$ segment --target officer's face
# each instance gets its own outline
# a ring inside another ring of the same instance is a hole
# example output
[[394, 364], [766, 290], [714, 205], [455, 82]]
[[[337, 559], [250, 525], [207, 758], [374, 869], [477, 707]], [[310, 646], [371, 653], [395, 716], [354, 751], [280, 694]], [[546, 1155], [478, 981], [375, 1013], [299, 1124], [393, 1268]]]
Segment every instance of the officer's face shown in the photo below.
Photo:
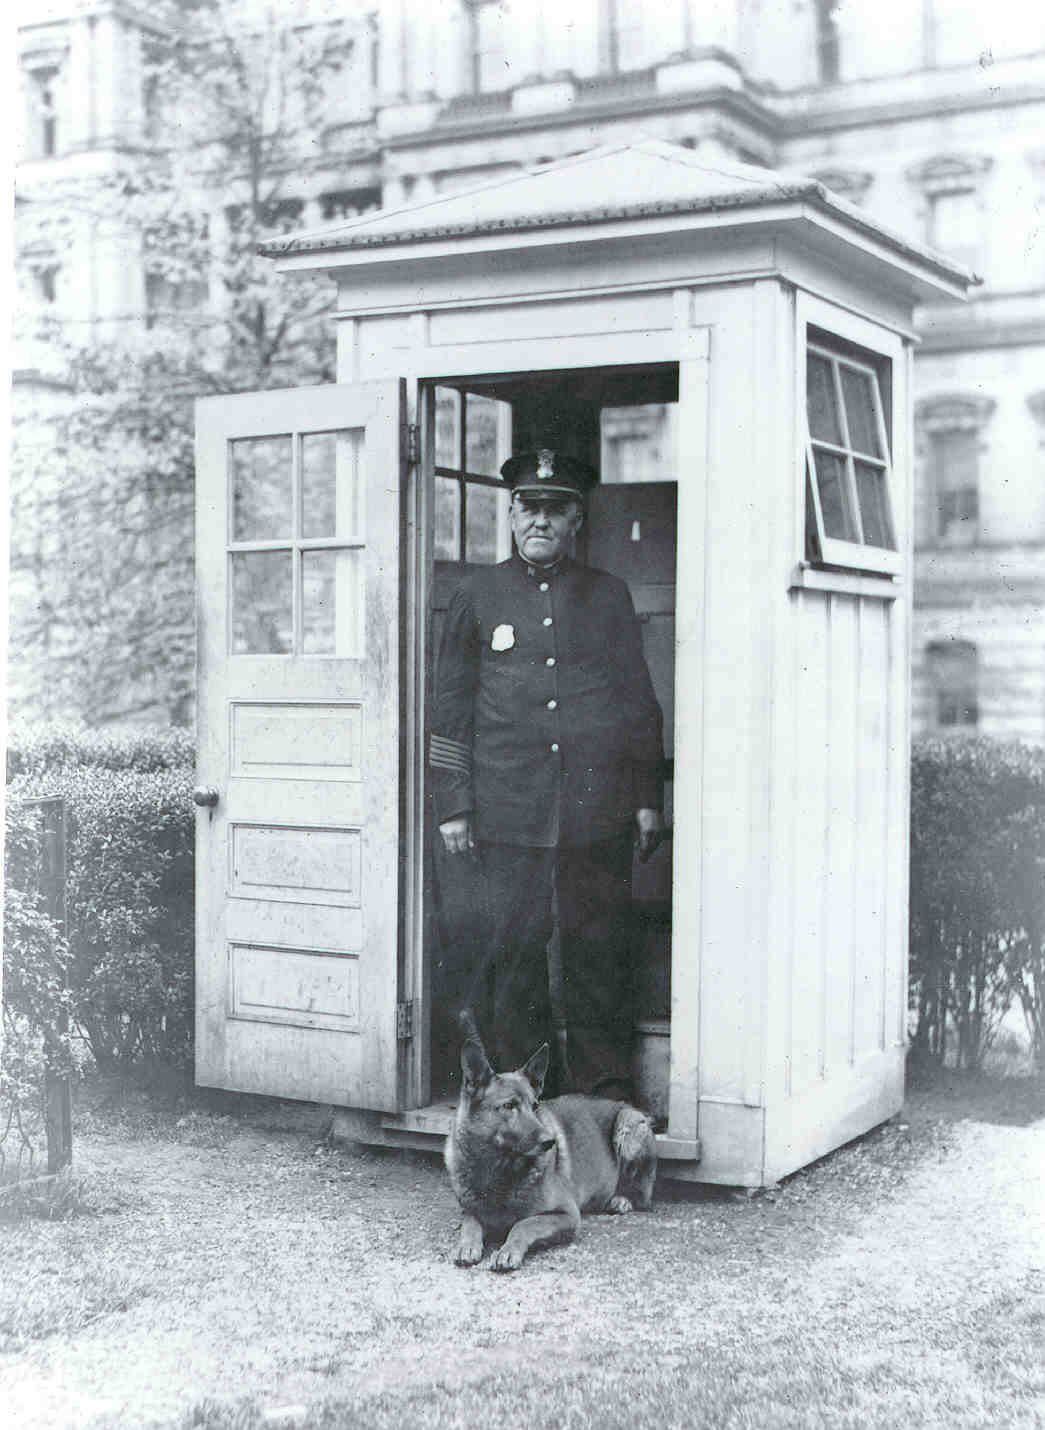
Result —
[[579, 501], [565, 497], [515, 495], [511, 507], [511, 526], [517, 548], [523, 558], [537, 565], [552, 564], [568, 552], [572, 538], [581, 526], [583, 517]]

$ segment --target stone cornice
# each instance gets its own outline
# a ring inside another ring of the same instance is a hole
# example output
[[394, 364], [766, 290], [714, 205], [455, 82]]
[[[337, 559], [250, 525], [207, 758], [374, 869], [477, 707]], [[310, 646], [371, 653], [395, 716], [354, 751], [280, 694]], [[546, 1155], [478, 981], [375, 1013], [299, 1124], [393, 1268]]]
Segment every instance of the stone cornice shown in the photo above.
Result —
[[931, 395], [918, 400], [915, 405], [915, 423], [917, 429], [929, 433], [958, 430], [979, 431], [992, 416], [997, 404], [995, 399], [981, 394], [961, 392]]
[[827, 188], [850, 202], [859, 205], [864, 200], [874, 177], [870, 171], [853, 168], [832, 167], [813, 170], [811, 175]]
[[906, 170], [907, 179], [931, 196], [940, 194], [974, 190], [980, 186], [993, 165], [993, 158], [983, 155], [960, 153], [938, 154]]
[[524, 115], [502, 112], [480, 114], [468, 119], [442, 118], [432, 127], [383, 137], [382, 147], [388, 150], [423, 148], [459, 139], [482, 138], [588, 125], [598, 121], [713, 109], [725, 112], [740, 122], [747, 123], [764, 138], [776, 138], [778, 119], [769, 108], [749, 94], [722, 86], [697, 92], [666, 95], [653, 92], [621, 100], [577, 103], [568, 109]]

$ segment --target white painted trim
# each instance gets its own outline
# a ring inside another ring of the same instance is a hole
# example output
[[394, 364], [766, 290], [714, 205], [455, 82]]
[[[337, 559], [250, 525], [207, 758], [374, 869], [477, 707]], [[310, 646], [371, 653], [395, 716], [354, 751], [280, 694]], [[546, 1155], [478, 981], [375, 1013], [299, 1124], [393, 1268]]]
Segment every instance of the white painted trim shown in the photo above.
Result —
[[685, 758], [675, 760], [675, 793], [676, 820], [673, 847], [671, 973], [671, 1022], [668, 1115], [668, 1135], [685, 1143], [697, 1140], [699, 1130], [700, 1020], [703, 953], [703, 819], [704, 711], [707, 492], [711, 466], [709, 431], [710, 328], [684, 328], [690, 320], [688, 306], [681, 294], [676, 300], [676, 342], [689, 338], [689, 356], [679, 364], [679, 403], [677, 427], [678, 531], [686, 533], [685, 556], [677, 568], [676, 615], [675, 729], [686, 750]]
[[845, 571], [825, 570], [803, 561], [796, 566], [789, 583], [789, 590], [803, 589], [863, 597], [868, 597], [889, 601], [899, 599], [904, 588], [892, 575], [868, 575]]
[[[824, 561], [857, 573], [903, 574], [906, 570], [905, 553], [908, 547], [908, 530], [902, 529], [900, 517], [906, 518], [907, 501], [897, 502], [895, 493], [897, 484], [902, 494], [909, 490], [909, 474], [903, 464], [905, 443], [897, 435], [900, 412], [896, 397], [902, 390], [899, 365], [904, 361], [905, 343], [898, 333], [800, 289], [795, 294], [795, 403], [804, 439], [796, 443], [795, 476], [804, 511], [807, 462], [812, 467], [813, 457], [807, 417], [806, 356], [809, 347], [808, 332], [809, 325], [882, 356], [890, 362], [890, 406], [894, 429], [891, 443], [887, 444], [887, 503], [897, 549], [888, 550], [861, 543], [822, 537], [822, 552]], [[821, 529], [815, 469], [811, 476], [818, 525]], [[799, 566], [804, 568], [804, 523], [797, 556]]]
[[[541, 290], [475, 298], [453, 296], [446, 298], [425, 297], [423, 308], [424, 312], [482, 309], [546, 302], [581, 301], [602, 297], [614, 297], [709, 287], [717, 289], [726, 286], [749, 283], [766, 278], [794, 283], [779, 266], [765, 266], [697, 276], [685, 274], [658, 280]], [[340, 322], [388, 316], [411, 316], [418, 311], [416, 299], [398, 303], [335, 308], [333, 315]]]

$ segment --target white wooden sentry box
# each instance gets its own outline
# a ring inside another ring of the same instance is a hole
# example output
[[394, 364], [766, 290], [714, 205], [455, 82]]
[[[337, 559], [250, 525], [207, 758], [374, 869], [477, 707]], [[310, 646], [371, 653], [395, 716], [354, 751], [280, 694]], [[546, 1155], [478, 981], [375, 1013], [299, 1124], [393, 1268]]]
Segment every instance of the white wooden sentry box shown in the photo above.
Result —
[[973, 278], [804, 178], [701, 160], [687, 148], [648, 142], [602, 150], [398, 211], [383, 211], [269, 245], [282, 272], [333, 275], [338, 285], [336, 386], [206, 400], [199, 409], [200, 733], [198, 1080], [205, 1084], [334, 1103], [372, 1141], [437, 1143], [449, 1113], [432, 1091], [430, 887], [426, 881], [424, 734], [431, 679], [435, 385], [507, 392], [520, 404], [553, 373], [561, 390], [608, 381], [646, 401], [645, 374], [658, 374], [676, 396], [677, 566], [674, 578], [674, 758], [669, 1049], [648, 1075], [667, 1112], [663, 1172], [718, 1183], [764, 1186], [892, 1115], [901, 1106], [906, 1041], [912, 308], [964, 295]]

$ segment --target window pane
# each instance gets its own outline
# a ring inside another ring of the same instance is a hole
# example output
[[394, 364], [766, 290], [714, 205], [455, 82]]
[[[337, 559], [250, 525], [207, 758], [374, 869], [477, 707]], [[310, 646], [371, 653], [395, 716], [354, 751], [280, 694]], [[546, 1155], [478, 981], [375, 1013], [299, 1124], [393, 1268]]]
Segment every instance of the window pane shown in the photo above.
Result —
[[852, 519], [846, 487], [846, 476], [845, 461], [835, 454], [817, 450], [814, 454], [825, 537], [854, 541], [857, 539], [855, 525]]
[[971, 191], [939, 194], [932, 199], [931, 244], [956, 260], [974, 267], [979, 262], [983, 228], [983, 217], [977, 195]]
[[292, 536], [292, 447], [290, 435], [274, 437], [236, 440], [231, 443], [232, 493], [232, 536], [236, 541], [286, 538]]
[[302, 534], [307, 537], [346, 536], [355, 534], [357, 525], [357, 497], [358, 485], [357, 468], [358, 432], [305, 433], [301, 438]]
[[231, 556], [231, 650], [233, 654], [286, 654], [291, 652], [293, 623], [292, 600], [292, 560], [290, 551], [235, 553]]
[[436, 388], [435, 431], [435, 465], [457, 469], [461, 469], [460, 430], [461, 394], [455, 389], [445, 388]]
[[855, 475], [865, 544], [893, 550], [895, 545], [890, 526], [885, 493], [885, 474], [882, 468], [857, 460], [855, 464]]
[[455, 479], [437, 476], [435, 481], [434, 540], [434, 560], [460, 560], [460, 486]]
[[510, 531], [508, 517], [510, 500], [508, 491], [471, 483], [466, 488], [466, 561], [482, 564], [493, 564], [510, 556]]
[[850, 441], [853, 450], [880, 457], [884, 456], [881, 448], [873, 404], [872, 384], [870, 375], [842, 365], [840, 370]]
[[807, 360], [807, 408], [811, 438], [841, 445], [841, 431], [831, 365], [823, 358], [809, 353]]
[[603, 408], [600, 413], [601, 451], [600, 481], [604, 484], [675, 480], [674, 459], [675, 446], [674, 429], [676, 408], [674, 404], [644, 404], [639, 406]]
[[303, 650], [305, 654], [357, 657], [361, 654], [360, 552], [354, 550], [302, 552], [302, 612]]
[[926, 651], [929, 676], [936, 696], [937, 724], [941, 727], [975, 728], [979, 719], [979, 666], [978, 649], [973, 643], [958, 640], [930, 644]]
[[468, 393], [466, 397], [466, 470], [475, 474], [495, 477], [499, 475], [501, 465], [509, 454], [510, 430], [507, 426], [510, 416], [509, 404], [498, 400]]

